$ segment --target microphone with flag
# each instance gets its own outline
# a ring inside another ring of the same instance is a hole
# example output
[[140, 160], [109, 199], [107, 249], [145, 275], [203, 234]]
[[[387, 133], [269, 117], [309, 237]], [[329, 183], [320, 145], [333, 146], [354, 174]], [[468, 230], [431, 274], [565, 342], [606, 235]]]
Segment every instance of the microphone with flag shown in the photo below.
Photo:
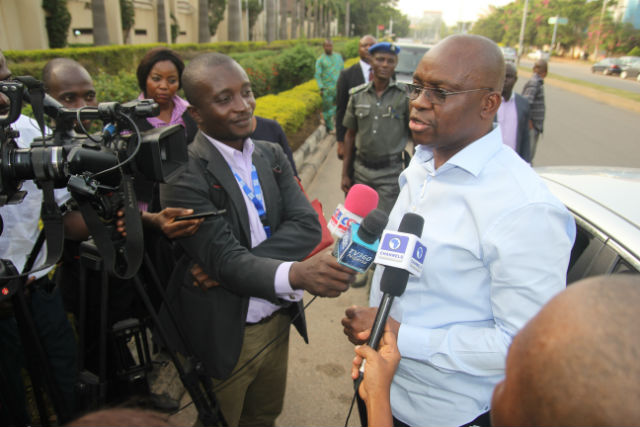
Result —
[[338, 262], [360, 273], [364, 273], [369, 268], [373, 262], [379, 245], [381, 235], [388, 222], [388, 215], [383, 211], [379, 209], [374, 209], [367, 214], [360, 224], [353, 222], [347, 231], [337, 243], [335, 254]]
[[385, 230], [381, 238], [381, 243], [374, 262], [385, 266], [380, 281], [380, 289], [383, 294], [371, 332], [368, 345], [377, 350], [385, 326], [394, 297], [402, 295], [406, 287], [410, 275], [420, 276], [426, 253], [426, 247], [420, 241], [425, 219], [416, 213], [406, 213], [402, 219], [397, 232]]
[[339, 203], [328, 223], [328, 229], [337, 240], [341, 239], [349, 227], [353, 223], [360, 223], [368, 213], [377, 207], [379, 198], [377, 192], [372, 188], [363, 184], [355, 184], [350, 189], [345, 198], [344, 205]]

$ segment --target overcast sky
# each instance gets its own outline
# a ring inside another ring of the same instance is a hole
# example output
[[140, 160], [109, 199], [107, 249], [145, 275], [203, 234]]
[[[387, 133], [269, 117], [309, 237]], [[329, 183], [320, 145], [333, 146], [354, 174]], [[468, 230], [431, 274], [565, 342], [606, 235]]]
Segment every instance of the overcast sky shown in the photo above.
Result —
[[487, 11], [489, 5], [502, 6], [512, 2], [514, 0], [399, 0], [398, 7], [402, 12], [410, 17], [418, 17], [422, 16], [423, 11], [441, 11], [443, 14], [443, 19], [447, 25], [452, 25], [459, 21], [474, 21], [481, 15]]

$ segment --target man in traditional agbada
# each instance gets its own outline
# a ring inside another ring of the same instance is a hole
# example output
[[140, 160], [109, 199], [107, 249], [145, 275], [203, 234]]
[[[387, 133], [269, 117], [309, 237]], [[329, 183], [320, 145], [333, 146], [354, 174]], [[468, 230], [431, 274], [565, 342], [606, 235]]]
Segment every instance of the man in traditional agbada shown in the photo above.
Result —
[[343, 69], [344, 63], [341, 55], [337, 53], [333, 53], [333, 44], [330, 39], [326, 39], [323, 44], [324, 52], [316, 61], [315, 70], [315, 79], [319, 87], [322, 98], [322, 109], [325, 126], [328, 132], [333, 132], [335, 128], [334, 125], [334, 120], [336, 113], [336, 87], [338, 78], [341, 70]]

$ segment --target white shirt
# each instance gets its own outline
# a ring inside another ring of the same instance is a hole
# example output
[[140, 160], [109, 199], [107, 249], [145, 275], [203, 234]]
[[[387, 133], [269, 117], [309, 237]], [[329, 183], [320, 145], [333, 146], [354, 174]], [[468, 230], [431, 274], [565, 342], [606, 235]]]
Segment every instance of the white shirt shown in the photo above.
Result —
[[369, 82], [369, 75], [371, 67], [371, 65], [361, 59], [360, 60], [359, 62], [362, 69], [364, 80], [365, 83]]
[[[42, 190], [38, 188], [32, 180], [24, 180], [21, 190], [27, 191], [27, 194], [21, 203], [1, 206], [0, 213], [4, 225], [0, 240], [0, 258], [11, 260], [19, 272], [21, 272], [28, 256], [32, 250], [42, 225], [39, 225], [42, 200]], [[36, 121], [26, 116], [22, 115], [10, 126], [15, 130], [19, 131], [20, 135], [15, 141], [20, 148], [29, 148], [34, 138], [41, 136], [41, 132]], [[66, 188], [54, 190], [55, 199], [58, 205], [65, 203], [71, 197]], [[42, 248], [34, 264], [33, 270], [39, 268], [46, 258], [46, 242]], [[54, 267], [51, 267], [33, 274], [37, 279], [44, 276]], [[50, 131], [45, 128], [46, 133]]]
[[[235, 149], [203, 133], [203, 134], [221, 154], [231, 169], [240, 175], [241, 179], [253, 190], [251, 175], [252, 167], [252, 154], [255, 147], [250, 137], [245, 140], [242, 152]], [[303, 298], [304, 290], [292, 290], [289, 281], [289, 271], [293, 262], [283, 262], [276, 270], [274, 285], [276, 296], [286, 301], [298, 301]], [[249, 219], [251, 235], [251, 248], [255, 247], [267, 238], [265, 231], [257, 210], [253, 203], [238, 183], [240, 189], [243, 195]], [[254, 297], [250, 297], [246, 322], [255, 323], [279, 309], [281, 307], [263, 299]]]
[[[428, 251], [420, 277], [410, 277], [405, 292], [394, 300], [390, 315], [400, 322], [398, 345], [402, 358], [391, 387], [392, 414], [406, 424], [424, 426], [449, 426], [464, 425], [489, 409], [493, 388], [503, 378], [507, 351], [512, 339], [520, 329], [545, 303], [566, 286], [566, 272], [575, 234], [575, 222], [567, 209], [552, 195], [533, 169], [502, 143], [500, 129], [496, 129], [467, 146], [436, 170], [431, 150], [419, 144], [409, 166], [399, 177], [401, 191], [389, 218], [388, 229], [396, 230], [405, 212], [416, 212], [425, 218], [422, 237]], [[379, 283], [383, 268], [376, 268], [369, 303], [377, 307], [381, 298]]]

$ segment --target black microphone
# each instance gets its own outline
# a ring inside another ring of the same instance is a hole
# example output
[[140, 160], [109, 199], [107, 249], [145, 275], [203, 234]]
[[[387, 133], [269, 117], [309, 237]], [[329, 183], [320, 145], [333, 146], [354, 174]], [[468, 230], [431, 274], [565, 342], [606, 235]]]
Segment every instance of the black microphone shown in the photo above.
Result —
[[372, 209], [366, 216], [359, 225], [355, 222], [351, 224], [345, 233], [336, 245], [336, 257], [338, 262], [360, 273], [364, 273], [372, 264], [376, 255], [380, 241], [380, 237], [386, 227], [388, 220], [388, 215], [383, 211], [379, 209]]
[[[372, 349], [377, 350], [389, 313], [394, 298], [403, 294], [407, 284], [410, 272], [405, 269], [396, 267], [386, 266], [382, 274], [380, 281], [380, 289], [383, 294], [372, 329], [368, 344]], [[398, 232], [413, 234], [419, 237], [421, 236], [424, 224], [424, 218], [418, 214], [412, 213], [406, 213], [403, 217], [399, 226]], [[404, 254], [410, 257], [411, 254]]]

